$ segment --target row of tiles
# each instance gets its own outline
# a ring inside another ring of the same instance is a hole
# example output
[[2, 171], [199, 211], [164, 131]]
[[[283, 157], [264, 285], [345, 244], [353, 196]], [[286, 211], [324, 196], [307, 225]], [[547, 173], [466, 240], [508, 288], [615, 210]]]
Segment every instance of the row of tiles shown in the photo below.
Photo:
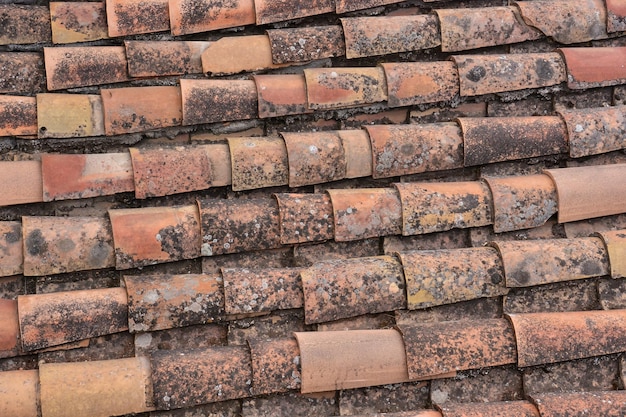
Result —
[[371, 125], [362, 130], [349, 130], [301, 133], [283, 133], [278, 137], [228, 137], [228, 143], [168, 148], [130, 148], [129, 153], [93, 154], [43, 154], [40, 162], [0, 162], [0, 180], [11, 185], [0, 198], [0, 205], [7, 205], [94, 197], [132, 191], [138, 199], [202, 190], [217, 186], [231, 185], [234, 191], [288, 185], [292, 188], [360, 177], [387, 178], [420, 173], [454, 169], [569, 152], [570, 157], [577, 158], [626, 148], [626, 106], [560, 111], [558, 116], [461, 118], [449, 123], [394, 125]]
[[559, 222], [563, 223], [623, 213], [626, 206], [625, 178], [626, 164], [607, 165], [546, 170], [545, 174], [486, 178], [482, 181], [398, 183], [389, 188], [331, 189], [324, 193], [284, 193], [265, 199], [202, 199], [195, 205], [108, 210], [108, 218], [88, 217], [23, 217], [21, 222], [3, 222], [2, 245], [5, 249], [1, 264], [4, 277], [20, 273], [31, 276], [113, 267], [125, 269], [200, 257], [279, 248], [285, 245], [332, 240], [343, 242], [392, 235], [413, 236], [461, 228], [469, 228], [492, 225], [495, 232], [511, 231], [539, 227], [557, 212]]
[[[122, 287], [18, 296], [17, 301], [0, 300], [9, 312], [0, 321], [6, 339], [4, 349], [0, 343], [0, 356], [10, 356], [128, 330], [135, 332], [153, 331], [233, 319], [239, 315], [266, 314], [279, 310], [304, 308], [305, 324], [316, 324], [369, 314], [407, 309], [412, 310], [507, 294], [509, 289], [604, 276], [626, 279], [626, 230], [602, 232], [599, 237], [532, 241], [491, 242], [491, 247], [404, 252], [391, 256], [380, 256], [318, 262], [308, 268], [223, 268], [219, 274], [205, 275], [198, 274], [125, 276]], [[91, 326], [80, 326], [88, 321]]]
[[[401, 325], [396, 329], [296, 332], [294, 337], [248, 341], [247, 345], [213, 346], [201, 349], [158, 351], [147, 358], [136, 358], [90, 362], [41, 364], [38, 371], [41, 384], [43, 415], [74, 415], [75, 411], [62, 407], [71, 404], [79, 409], [88, 406], [82, 401], [68, 401], [74, 394], [94, 391], [101, 397], [96, 404], [111, 403], [115, 410], [104, 406], [99, 414], [104, 416], [147, 411], [152, 404], [158, 409], [184, 408], [218, 401], [299, 390], [304, 394], [450, 377], [458, 371], [508, 365], [526, 367], [619, 353], [626, 350], [626, 314], [624, 310], [554, 313], [534, 313], [509, 315], [508, 319], [466, 320], [432, 323], [411, 323]], [[13, 384], [6, 395], [11, 398], [19, 397], [16, 392], [25, 385]], [[114, 387], [112, 391], [93, 390], [93, 383]], [[12, 373], [0, 373], [4, 377], [25, 375], [23, 370]], [[109, 395], [119, 395], [119, 401], [111, 401]], [[32, 373], [37, 383], [37, 371], [25, 371]]]

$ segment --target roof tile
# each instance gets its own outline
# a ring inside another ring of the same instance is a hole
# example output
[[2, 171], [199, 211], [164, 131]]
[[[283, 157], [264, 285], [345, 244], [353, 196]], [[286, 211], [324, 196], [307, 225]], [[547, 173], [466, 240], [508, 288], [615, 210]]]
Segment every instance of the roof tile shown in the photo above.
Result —
[[379, 6], [387, 5], [391, 4], [400, 3], [402, 0], [335, 0], [335, 10], [337, 14], [345, 13], [358, 10], [373, 8]]
[[5, 28], [0, 35], [0, 45], [21, 44], [47, 43], [51, 41], [50, 14], [48, 7], [43, 6], [8, 4], [0, 4], [0, 25]]
[[[252, 35], [248, 36], [224, 37], [211, 43], [202, 53], [202, 71], [211, 75], [215, 75], [234, 74], [245, 71], [254, 71], [279, 68], [285, 65], [279, 65], [272, 62], [272, 55], [270, 43], [270, 38], [266, 35]], [[233, 51], [238, 51], [234, 55]]]
[[3, 183], [3, 191], [0, 196], [0, 205], [4, 206], [9, 205], [39, 202], [43, 202], [42, 191], [42, 186], [41, 163], [38, 161], [2, 161], [0, 164], [0, 177]]
[[388, 93], [388, 106], [397, 107], [413, 105], [446, 101], [454, 99], [459, 91], [459, 81], [457, 69], [454, 62], [444, 61], [434, 62], [394, 63], [381, 63], [385, 73]]
[[203, 273], [212, 274], [219, 274], [222, 268], [285, 268], [293, 266], [293, 247], [283, 247], [278, 249], [255, 251], [251, 251], [240, 253], [229, 254], [202, 258], [202, 269]]
[[301, 74], [282, 74], [278, 75], [255, 75], [254, 79], [256, 86], [258, 97], [258, 112], [261, 119], [265, 118], [308, 113], [307, 102], [305, 77]]
[[603, 392], [555, 393], [538, 394], [532, 396], [532, 400], [537, 405], [542, 417], [556, 417], [565, 415], [578, 416], [585, 416], [591, 409], [594, 414], [606, 416], [613, 416], [617, 417], [626, 413], [626, 391], [605, 391]]
[[108, 29], [109, 36], [114, 37], [155, 32], [170, 30], [168, 0], [106, 0], [106, 6]]
[[[19, 331], [18, 308], [17, 300], [10, 300], [0, 299], [0, 329], [3, 329], [0, 333], [0, 358], [17, 356], [20, 350], [19, 339]], [[0, 405], [0, 411], [2, 408]]]
[[232, 169], [232, 191], [240, 191], [267, 187], [288, 185], [288, 169], [287, 150], [283, 139], [275, 137], [233, 137], [228, 139]]
[[321, 260], [340, 259], [374, 256], [380, 255], [379, 250], [379, 239], [376, 238], [345, 242], [329, 241], [317, 244], [297, 245], [293, 248], [294, 257], [294, 261], [297, 266], [310, 266]]
[[343, 56], [345, 53], [345, 46], [343, 33], [341, 26], [336, 25], [332, 26], [322, 26], [302, 27], [283, 29], [271, 29], [266, 31], [270, 41], [272, 61], [276, 64], [303, 62], [338, 56]]
[[583, 220], [564, 224], [565, 233], [567, 238], [586, 237], [591, 235], [594, 233], [611, 230], [626, 229], [626, 214], [615, 215], [609, 216], [586, 220]]
[[340, 136], [335, 130], [327, 132], [285, 133], [280, 134], [284, 139], [287, 150], [289, 167], [289, 186], [294, 187], [329, 182], [345, 178], [346, 166], [346, 160], [345, 153]]
[[366, 131], [362, 130], [340, 130], [338, 133], [341, 139], [344, 150], [346, 162], [346, 169], [345, 178], [347, 179], [368, 176], [372, 175], [372, 147], [370, 137]]
[[51, 28], [52, 32], [52, 43], [59, 44], [83, 42], [99, 40], [108, 38], [107, 25], [107, 20], [104, 2], [58, 2], [50, 1]]
[[37, 116], [36, 99], [32, 97], [0, 95], [0, 136], [37, 135]]
[[202, 62], [201, 58], [202, 52], [212, 43], [207, 41], [141, 41], [125, 40], [126, 53], [128, 64], [128, 72], [131, 77], [150, 77], [202, 73]]
[[446, 417], [482, 417], [486, 416], [497, 417], [541, 417], [536, 407], [530, 401], [511, 401], [509, 402], [471, 403], [448, 403], [438, 406]]
[[416, 382], [347, 390], [342, 390], [339, 394], [339, 415], [370, 417], [374, 414], [383, 412], [387, 414], [379, 414], [378, 417], [441, 417], [441, 414], [433, 410], [407, 411], [400, 410], [417, 410], [429, 406], [429, 384], [425, 382]]
[[600, 232], [599, 235], [602, 239], [606, 247], [608, 255], [608, 259], [610, 266], [610, 274], [612, 278], [626, 278], [626, 230], [619, 230], [617, 231], [608, 231]]
[[39, 395], [39, 370], [20, 370], [0, 372], [0, 392], [4, 394], [10, 394], [10, 401], [4, 400], [0, 403], [0, 411], [1, 415], [27, 417], [36, 417], [40, 416], [38, 403]]
[[236, 120], [253, 119], [257, 117], [258, 106], [256, 86], [253, 80], [202, 80], [180, 79], [183, 102], [183, 125], [191, 125]]
[[532, 287], [524, 287], [512, 288], [503, 300], [503, 309], [506, 314], [527, 313], [560, 312], [571, 311], [583, 311], [599, 309], [600, 303], [596, 284], [597, 278], [581, 280], [566, 281]]
[[607, 16], [607, 30], [609, 33], [620, 32], [626, 31], [626, 8], [624, 4], [621, 0], [606, 0]]
[[234, 27], [256, 23], [254, 0], [229, 0], [217, 2], [210, 0], [169, 0], [169, 12], [171, 29], [171, 33], [176, 36], [181, 35], [209, 31], [218, 29]]
[[300, 388], [301, 379], [300, 368], [300, 353], [296, 340], [293, 338], [285, 338], [269, 340], [261, 340], [257, 339], [248, 341], [251, 353], [253, 374], [251, 391], [255, 395], [269, 394], [273, 393], [284, 392]]
[[282, 0], [278, 1], [274, 0], [255, 0], [256, 22], [258, 25], [296, 19], [309, 16], [333, 12], [335, 11], [335, 5], [333, 0]]
[[591, 48], [560, 48], [559, 51], [563, 55], [566, 65], [568, 77], [568, 88], [577, 90], [605, 86], [617, 85], [626, 83], [626, 67], [624, 64], [626, 61], [626, 47], [595, 47]]
[[420, 250], [430, 250], [449, 249], [466, 248], [472, 246], [470, 242], [468, 229], [453, 229], [449, 231], [438, 233], [433, 233], [424, 235], [408, 236], [387, 236], [383, 238], [383, 252], [386, 254], [392, 254], [396, 252], [404, 252]]
[[216, 144], [206, 145], [207, 152], [212, 170], [212, 186], [216, 187], [230, 185], [232, 181], [232, 171], [229, 145], [224, 143], [214, 143]]
[[21, 222], [13, 221], [2, 221], [0, 224], [0, 276], [11, 276], [23, 273], [23, 252], [22, 229]]
[[559, 114], [565, 122], [567, 128], [570, 156], [576, 158], [609, 152], [626, 148], [626, 105], [607, 108], [598, 108], [574, 110], [560, 110]]
[[431, 381], [431, 389], [430, 398], [432, 402], [440, 406], [445, 403], [481, 403], [519, 400], [524, 398], [521, 372], [513, 365], [458, 372], [456, 376], [443, 379], [435, 379]]
[[602, 308], [606, 310], [613, 310], [626, 308], [626, 292], [623, 286], [626, 284], [626, 280], [622, 279], [607, 278], [598, 280], [597, 285], [597, 289], [599, 296], [599, 301]]
[[283, 193], [274, 195], [277, 200], [279, 206], [280, 224], [280, 239], [282, 244], [290, 244], [329, 240], [334, 239], [334, 232], [333, 211], [330, 198], [327, 194], [310, 194]]
[[102, 100], [100, 95], [46, 93], [37, 95], [37, 114], [38, 138], [57, 138], [103, 136], [105, 131], [102, 108]]
[[22, 94], [26, 95], [44, 91], [45, 87], [46, 72], [44, 68], [44, 61], [40, 53], [36, 52], [0, 52], [0, 93], [5, 94]]

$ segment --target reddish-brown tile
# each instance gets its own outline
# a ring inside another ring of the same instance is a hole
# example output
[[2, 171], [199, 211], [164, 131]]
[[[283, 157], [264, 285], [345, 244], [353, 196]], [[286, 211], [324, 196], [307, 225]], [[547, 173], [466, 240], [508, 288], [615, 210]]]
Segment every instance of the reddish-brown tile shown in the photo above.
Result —
[[593, 415], [612, 417], [617, 417], [626, 414], [626, 391], [605, 391], [603, 392], [582, 392], [554, 393], [536, 394], [531, 396], [533, 401], [537, 406], [542, 417], [580, 416]]
[[126, 40], [125, 45], [128, 64], [128, 72], [131, 77], [152, 77], [174, 75], [184, 75], [189, 74], [202, 73], [202, 64], [201, 57], [203, 51], [212, 43], [207, 41], [138, 41]]
[[36, 99], [32, 97], [16, 96], [0, 95], [0, 136], [37, 135], [37, 114]]
[[197, 206], [189, 206], [110, 210], [109, 215], [113, 231], [117, 269], [125, 269], [148, 265], [185, 259], [192, 259], [200, 256], [201, 237], [200, 218]]
[[335, 240], [339, 242], [364, 239], [366, 238], [400, 234], [402, 230], [402, 206], [401, 201], [396, 190], [389, 188], [374, 188], [370, 189], [345, 189], [328, 190], [333, 208], [335, 228]]
[[626, 177], [626, 164], [617, 164], [574, 168], [552, 169], [544, 171], [555, 181], [558, 197], [558, 217], [559, 223], [563, 223], [580, 220], [623, 213], [626, 206], [626, 182], [622, 180]]
[[[19, 341], [20, 336], [19, 331], [18, 308], [17, 300], [10, 300], [0, 299], [0, 358], [17, 356], [20, 350]], [[2, 406], [0, 406], [0, 410], [2, 410]]]
[[512, 401], [508, 402], [472, 403], [448, 403], [437, 406], [442, 412], [444, 417], [483, 417], [487, 416], [496, 417], [540, 417], [538, 410], [533, 404], [527, 401]]
[[[341, 139], [346, 161], [346, 170], [345, 177], [346, 179], [363, 177], [372, 175], [372, 147], [369, 134], [363, 130], [342, 130], [337, 132]], [[406, 113], [404, 118], [406, 119]]]
[[163, 275], [124, 276], [124, 281], [128, 297], [128, 327], [131, 332], [139, 332], [152, 331], [212, 322], [221, 318], [224, 313], [224, 298], [221, 278], [217, 275], [188, 274], [184, 275]]
[[252, 367], [250, 352], [246, 346], [229, 346], [227, 347], [213, 347], [192, 350], [160, 351], [152, 355], [151, 359], [154, 400], [158, 409], [165, 410], [190, 407], [196, 405], [207, 403], [247, 397], [251, 395]]
[[21, 222], [13, 221], [2, 221], [0, 224], [0, 276], [11, 276], [23, 273], [23, 252], [22, 229]]
[[126, 291], [122, 288], [107, 288], [105, 289], [73, 291], [46, 294], [22, 295], [18, 297], [19, 319], [22, 346], [25, 351], [30, 351], [98, 336], [124, 331], [128, 329], [127, 299]]
[[216, 200], [206, 199], [200, 201], [200, 207], [202, 231], [201, 236], [202, 240], [201, 249], [202, 256], [211, 256], [255, 250], [280, 248], [280, 234], [278, 205], [276, 201], [272, 199], [228, 200]]
[[34, 93], [43, 92], [45, 88], [46, 73], [44, 67], [44, 61], [40, 53], [36, 52], [0, 52], [0, 89], [0, 93], [5, 94], [21, 94], [25, 95]]
[[344, 260], [322, 261], [301, 272], [302, 283], [304, 295], [305, 323], [310, 324], [332, 321], [344, 318], [358, 316], [363, 314], [385, 312], [406, 308], [405, 283], [401, 264], [396, 258], [389, 256], [361, 258]]
[[276, 64], [303, 62], [345, 55], [345, 46], [343, 33], [341, 27], [337, 25], [331, 26], [322, 26], [302, 27], [283, 29], [271, 29], [266, 32], [270, 42], [272, 61]]
[[491, 319], [478, 321], [466, 320], [432, 323], [404, 325], [400, 326], [406, 349], [409, 375], [411, 379], [422, 378], [457, 370], [465, 370], [516, 363], [515, 337], [511, 325], [504, 319]]
[[398, 331], [391, 329], [386, 330], [365, 330], [314, 332], [296, 332], [295, 336], [300, 350], [300, 358], [302, 378], [301, 393], [320, 392], [405, 382], [409, 381], [407, 370], [406, 356], [402, 337]]
[[53, 417], [79, 417], [87, 415], [95, 417], [147, 412], [152, 409], [150, 370], [149, 360], [145, 358], [127, 358], [114, 360], [67, 363], [44, 363], [39, 366], [41, 407], [42, 415]]
[[284, 0], [280, 1], [272, 0], [255, 0], [254, 5], [256, 16], [256, 24], [258, 25], [277, 22], [333, 12], [335, 11], [335, 5], [333, 0]]
[[451, 100], [459, 93], [459, 81], [458, 74], [455, 64], [449, 61], [441, 61], [437, 62], [393, 63], [381, 63], [385, 73], [388, 95], [388, 106], [397, 107], [439, 102]]
[[612, 33], [617, 32], [621, 32], [626, 31], [626, 6], [622, 0], [606, 0], [607, 16], [607, 32]]
[[594, 47], [592, 48], [564, 48], [558, 49], [564, 58], [566, 65], [568, 77], [568, 87], [572, 89], [583, 89], [622, 84], [626, 82], [626, 73], [624, 63], [626, 60], [626, 47]]
[[0, 393], [3, 397], [0, 401], [0, 414], [7, 416], [26, 417], [40, 417], [39, 405], [39, 374], [38, 370], [16, 370], [0, 372]]
[[183, 103], [183, 125], [190, 125], [256, 118], [258, 109], [257, 94], [255, 83], [251, 80], [202, 80], [180, 79]]
[[402, 211], [402, 234], [406, 236], [450, 230], [454, 228], [465, 228], [483, 226], [492, 224], [492, 204], [490, 192], [486, 184], [476, 181], [471, 182], [429, 183], [400, 183], [394, 184], [400, 195]]
[[308, 105], [310, 109], [332, 109], [357, 106], [367, 104], [371, 104], [387, 100], [386, 84], [384, 70], [379, 67], [363, 68], [317, 68], [304, 70], [306, 80]]
[[530, 26], [538, 29], [546, 35], [551, 37], [557, 42], [563, 44], [579, 43], [597, 39], [607, 38], [606, 19], [606, 8], [603, 0], [586, 0], [579, 2], [573, 2], [566, 0], [547, 2], [517, 1], [513, 3], [519, 8], [522, 19]]
[[[247, 36], [224, 37], [213, 42], [202, 52], [202, 66], [203, 72], [213, 75], [235, 74], [245, 71], [254, 71], [279, 68], [285, 65], [278, 65], [272, 62], [272, 55], [270, 41], [267, 35], [251, 35]], [[238, 51], [234, 55], [233, 51]]]
[[254, 79], [256, 86], [258, 97], [258, 114], [260, 118], [265, 118], [307, 113], [309, 111], [307, 107], [306, 89], [306, 85], [304, 76], [300, 74], [281, 74], [279, 75], [255, 75]]
[[606, 247], [610, 269], [610, 274], [612, 278], [626, 278], [626, 230], [618, 230], [616, 231], [606, 231], [598, 233]]
[[276, 137], [236, 137], [228, 139], [232, 171], [232, 191], [240, 191], [267, 187], [288, 185], [288, 167], [287, 150], [283, 139]]
[[418, 309], [486, 297], [505, 295], [508, 291], [504, 285], [504, 270], [497, 251], [491, 248], [466, 248], [468, 249], [434, 250], [405, 252], [398, 255], [402, 263], [406, 284], [407, 300], [409, 309]]
[[0, 31], [0, 45], [45, 43], [50, 42], [51, 38], [50, 20], [51, 18], [48, 7], [31, 5], [7, 4], [0, 4], [0, 25], [7, 30]]
[[556, 187], [548, 175], [529, 175], [527, 176], [495, 177], [485, 177], [484, 181], [488, 184], [493, 200], [493, 229], [495, 233], [541, 227], [557, 212], [557, 198]]
[[56, 2], [50, 1], [50, 9], [52, 36], [52, 42], [56, 44], [60, 44], [93, 41], [108, 38], [107, 25], [107, 20], [104, 2]]
[[88, 47], [44, 47], [44, 56], [48, 90], [55, 90], [122, 82], [129, 80], [124, 46], [90, 46]]
[[475, 55], [453, 56], [459, 72], [460, 86], [460, 96], [470, 96], [551, 86], [566, 81], [565, 66], [561, 57], [557, 52], [552, 53], [539, 53], [496, 55]]
[[570, 156], [574, 158], [605, 153], [626, 148], [626, 106], [615, 106], [617, 107], [573, 110], [560, 110], [559, 114], [565, 122], [567, 128]]
[[0, 206], [30, 203], [43, 201], [41, 166], [40, 161], [2, 161], [0, 164], [0, 176], [3, 187], [3, 191], [0, 195]]
[[230, 185], [232, 181], [232, 169], [230, 159], [230, 154], [229, 145], [225, 143], [217, 143], [206, 145], [206, 152], [207, 152], [212, 170], [212, 186], [217, 187]]
[[352, 11], [372, 8], [385, 5], [398, 3], [402, 2], [399, 0], [335, 0], [336, 13], [346, 13]]
[[291, 244], [322, 241], [333, 239], [334, 235], [333, 210], [330, 198], [327, 194], [316, 193], [302, 194], [290, 193], [288, 194], [274, 194], [279, 206], [280, 226], [280, 240], [282, 244]]
[[103, 136], [105, 133], [101, 95], [71, 94], [45, 93], [37, 95], [37, 110], [38, 138], [57, 138]]
[[326, 132], [282, 133], [287, 150], [289, 169], [289, 187], [296, 187], [334, 181], [345, 178], [346, 166], [346, 159], [341, 139], [337, 131], [330, 131]]
[[217, 3], [211, 0], [169, 0], [169, 13], [171, 29], [171, 33], [176, 36], [180, 35], [210, 31], [218, 29], [242, 26], [256, 23], [254, 0], [232, 0], [222, 1]]
[[36, 217], [24, 216], [22, 220], [24, 245], [24, 275], [29, 276], [37, 276], [69, 272], [113, 267], [115, 263], [112, 234], [108, 220], [104, 218], [86, 217]]
[[299, 389], [301, 380], [300, 367], [300, 352], [296, 340], [293, 338], [285, 338], [269, 340], [261, 340], [257, 339], [248, 341], [251, 353], [253, 375], [251, 392], [255, 395], [269, 394]]
[[170, 26], [169, 19], [168, 0], [106, 0], [106, 6], [108, 29], [109, 36], [114, 37], [138, 34], [157, 32], [169, 30]]
[[610, 354], [622, 351], [625, 342], [626, 310], [613, 310], [611, 311], [595, 311], [552, 313], [509, 314], [508, 316], [514, 327], [518, 353], [518, 367], [524, 367]]

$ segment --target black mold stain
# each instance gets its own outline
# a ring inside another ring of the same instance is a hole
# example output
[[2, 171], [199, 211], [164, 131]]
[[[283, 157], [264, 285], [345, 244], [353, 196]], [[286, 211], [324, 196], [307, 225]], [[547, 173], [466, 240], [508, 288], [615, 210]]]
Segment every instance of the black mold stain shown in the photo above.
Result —
[[482, 79], [488, 74], [483, 66], [475, 66], [466, 74], [466, 78], [471, 81], [474, 82], [478, 82]]
[[26, 248], [29, 254], [33, 256], [38, 256], [42, 255], [48, 251], [48, 244], [44, 238], [42, 233], [40, 229], [36, 229], [29, 233], [26, 239]]

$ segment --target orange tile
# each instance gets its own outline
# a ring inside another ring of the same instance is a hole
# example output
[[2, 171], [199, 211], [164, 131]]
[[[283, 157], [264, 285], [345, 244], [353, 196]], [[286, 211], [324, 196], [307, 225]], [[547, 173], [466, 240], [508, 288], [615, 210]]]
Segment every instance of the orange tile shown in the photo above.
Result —
[[151, 86], [147, 87], [132, 87], [101, 90], [102, 103], [105, 131], [107, 135], [115, 135], [148, 131], [167, 127], [178, 126], [182, 124], [182, 101], [180, 88], [176, 86]]
[[0, 68], [5, 76], [0, 77], [0, 93], [5, 94], [13, 94], [28, 95], [44, 91], [46, 75], [44, 67], [44, 60], [39, 52], [0, 52]]
[[3, 30], [0, 34], [0, 45], [48, 43], [51, 39], [50, 18], [50, 13], [47, 7], [43, 6], [10, 4], [0, 4], [0, 12], [2, 26], [11, 30]]
[[345, 55], [345, 47], [343, 33], [341, 27], [337, 25], [330, 26], [314, 26], [267, 30], [266, 32], [269, 37], [272, 59], [275, 64], [304, 62]]
[[285, 75], [255, 75], [254, 79], [258, 96], [258, 113], [260, 118], [265, 118], [308, 113], [306, 93], [306, 86], [304, 76], [299, 74]]
[[114, 83], [128, 81], [127, 64], [124, 46], [86, 46], [84, 47], [44, 47], [44, 56], [48, 90], [55, 90]]
[[[341, 130], [337, 132], [341, 139], [346, 161], [346, 169], [345, 178], [358, 178], [372, 175], [373, 171], [372, 166], [372, 147], [370, 137], [366, 131], [362, 130]], [[406, 113], [404, 117], [406, 120]]]
[[[0, 299], [0, 358], [12, 357], [18, 355], [20, 350], [19, 341], [19, 331], [18, 308], [17, 301], [11, 300]], [[0, 406], [0, 410], [2, 410], [2, 406]]]
[[256, 17], [256, 21], [257, 25], [277, 22], [301, 18], [316, 15], [335, 12], [334, 0], [285, 0], [281, 1], [269, 0], [255, 0], [254, 2]]
[[107, 20], [104, 2], [50, 2], [50, 9], [52, 36], [52, 42], [56, 44], [60, 44], [93, 41], [108, 38], [107, 27]]
[[288, 169], [287, 151], [283, 139], [272, 137], [236, 137], [228, 139], [232, 170], [232, 191], [238, 191], [284, 185], [288, 185]]
[[41, 166], [40, 161], [2, 161], [0, 164], [0, 178], [3, 185], [3, 191], [0, 198], [0, 206], [30, 203], [43, 201]]
[[329, 240], [333, 240], [334, 234], [333, 213], [330, 198], [327, 194], [316, 193], [301, 194], [297, 193], [274, 194], [279, 206], [280, 224], [280, 240], [282, 244], [290, 244]]
[[616, 107], [603, 108], [560, 110], [559, 114], [564, 121], [567, 128], [569, 153], [572, 158], [576, 158], [609, 152], [626, 148], [626, 138], [624, 126], [626, 126], [626, 106], [614, 106]]
[[400, 0], [335, 0], [336, 13], [344, 13], [352, 11], [372, 8], [385, 5], [393, 4], [402, 2]]
[[504, 402], [474, 403], [451, 403], [447, 402], [436, 406], [441, 410], [446, 417], [483, 417], [485, 416], [500, 417], [514, 416], [519, 417], [541, 417], [535, 405], [528, 401], [508, 401]]
[[100, 95], [46, 93], [37, 95], [37, 112], [38, 138], [57, 138], [101, 136], [105, 135], [102, 101]]
[[254, 81], [250, 80], [202, 80], [180, 79], [183, 103], [183, 125], [189, 125], [249, 119], [253, 119], [257, 117], [258, 110], [257, 93]]
[[0, 224], [0, 276], [11, 276], [23, 273], [23, 252], [22, 229], [21, 222], [15, 221], [2, 221]]
[[558, 50], [563, 56], [565, 61], [568, 77], [568, 88], [577, 90], [597, 87], [617, 85], [626, 83], [626, 47], [594, 47], [592, 48], [562, 48]]
[[280, 339], [264, 340], [256, 339], [247, 341], [250, 347], [252, 362], [253, 377], [251, 390], [253, 395], [272, 394], [280, 392], [286, 392], [299, 389], [301, 378], [299, 367], [300, 352], [295, 338], [278, 338]]
[[37, 114], [36, 99], [32, 97], [0, 95], [0, 136], [37, 135]]
[[620, 416], [626, 414], [626, 392], [622, 391], [605, 391], [601, 392], [574, 392], [534, 394], [530, 397], [537, 406], [542, 417], [559, 417], [564, 415], [581, 416], [586, 414], [593, 410], [592, 413], [599, 416]]
[[40, 415], [38, 404], [39, 402], [39, 374], [38, 370], [16, 370], [10, 371], [0, 372], [0, 391], [3, 395], [2, 401], [0, 401], [0, 414], [6, 416], [33, 417], [39, 417]]
[[212, 169], [212, 186], [217, 187], [230, 185], [232, 181], [232, 171], [230, 153], [228, 144], [223, 144], [218, 143], [207, 145], [205, 148], [209, 158]]
[[600, 232], [599, 235], [602, 239], [606, 247], [608, 255], [610, 268], [610, 274], [612, 278], [626, 278], [626, 235], [625, 230], [618, 230], [616, 231], [608, 231]]
[[626, 6], [623, 1], [619, 0], [606, 0], [607, 16], [607, 32], [612, 33], [617, 32], [621, 32], [626, 31]]
[[170, 30], [168, 0], [106, 0], [106, 6], [108, 29], [109, 36], [114, 37], [157, 32]]
[[129, 75], [132, 77], [152, 77], [172, 75], [180, 75], [202, 73], [202, 63], [201, 56], [204, 51], [211, 43], [207, 41], [139, 41], [125, 40], [125, 44]]
[[267, 35], [250, 35], [246, 36], [224, 37], [211, 43], [202, 53], [202, 66], [203, 72], [215, 75], [235, 74], [237, 73], [280, 68], [287, 65], [277, 65], [272, 62], [272, 55], [269, 39]]
[[443, 61], [439, 62], [399, 63], [381, 63], [385, 73], [388, 92], [388, 103], [390, 107], [397, 107], [451, 100], [459, 93], [459, 82], [457, 69], [453, 62]]
[[171, 32], [175, 36], [187, 34], [203, 32], [252, 24], [256, 23], [254, 0], [230, 0], [226, 3], [222, 2], [215, 2], [211, 0], [169, 0], [169, 9]]

